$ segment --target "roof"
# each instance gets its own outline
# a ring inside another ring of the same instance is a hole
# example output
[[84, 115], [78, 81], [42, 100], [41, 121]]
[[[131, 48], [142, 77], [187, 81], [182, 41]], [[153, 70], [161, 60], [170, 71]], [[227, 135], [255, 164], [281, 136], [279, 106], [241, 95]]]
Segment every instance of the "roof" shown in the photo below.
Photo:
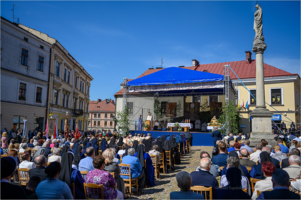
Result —
[[110, 102], [107, 104], [106, 105], [107, 100], [102, 100], [104, 101], [90, 101], [89, 104], [89, 112], [115, 112], [115, 103], [111, 102]]
[[[197, 66], [186, 67], [183, 69], [187, 69], [199, 71], [205, 71], [211, 73], [219, 74], [223, 75], [224, 73], [224, 65], [230, 65], [231, 67], [240, 79], [245, 79], [256, 78], [256, 61], [255, 59], [250, 62], [249, 62], [245, 60], [240, 61], [236, 61], [217, 63], [205, 64], [201, 64]], [[290, 76], [294, 76], [299, 74], [294, 74], [264, 63], [264, 77], [269, 77]], [[152, 74], [159, 71], [164, 69], [149, 69], [144, 72], [144, 73], [137, 77], [138, 78]], [[237, 78], [234, 73], [230, 70], [230, 79], [234, 80], [237, 79]], [[118, 96], [123, 95], [123, 89], [122, 89], [117, 92], [114, 96]]]
[[152, 74], [138, 78], [127, 83], [128, 86], [141, 86], [158, 85], [177, 84], [194, 83], [205, 82], [222, 81], [224, 80], [223, 75], [204, 72], [199, 71], [195, 71], [187, 69], [175, 67], [169, 67], [171, 68], [166, 68], [160, 71], [158, 71]]

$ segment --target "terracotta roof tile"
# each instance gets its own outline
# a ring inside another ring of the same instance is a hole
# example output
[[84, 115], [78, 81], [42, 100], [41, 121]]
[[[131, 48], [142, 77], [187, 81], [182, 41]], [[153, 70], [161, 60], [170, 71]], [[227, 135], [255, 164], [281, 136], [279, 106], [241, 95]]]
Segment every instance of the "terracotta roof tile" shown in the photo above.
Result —
[[89, 112], [100, 112], [98, 111], [105, 112], [115, 112], [115, 103], [111, 102], [110, 101], [107, 105], [106, 102], [108, 100], [104, 100], [99, 102], [97, 101], [90, 101], [89, 104]]

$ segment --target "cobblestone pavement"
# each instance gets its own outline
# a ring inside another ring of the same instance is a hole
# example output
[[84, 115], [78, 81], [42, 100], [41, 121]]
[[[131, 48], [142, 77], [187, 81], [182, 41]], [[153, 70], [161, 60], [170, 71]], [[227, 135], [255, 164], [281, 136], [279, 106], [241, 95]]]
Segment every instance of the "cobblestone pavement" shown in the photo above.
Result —
[[182, 156], [180, 165], [175, 165], [175, 171], [169, 170], [169, 173], [166, 173], [165, 175], [161, 173], [161, 178], [159, 178], [156, 182], [156, 186], [149, 188], [145, 188], [144, 190], [144, 194], [140, 196], [136, 196], [136, 191], [135, 189], [133, 194], [131, 198], [134, 199], [169, 199], [170, 192], [175, 191], [179, 191], [179, 188], [177, 187], [176, 174], [181, 171], [186, 171], [189, 173], [196, 170], [196, 167], [199, 166], [200, 158], [199, 158], [201, 150], [209, 152], [211, 154], [213, 147], [203, 146], [193, 146], [191, 149], [190, 153]]

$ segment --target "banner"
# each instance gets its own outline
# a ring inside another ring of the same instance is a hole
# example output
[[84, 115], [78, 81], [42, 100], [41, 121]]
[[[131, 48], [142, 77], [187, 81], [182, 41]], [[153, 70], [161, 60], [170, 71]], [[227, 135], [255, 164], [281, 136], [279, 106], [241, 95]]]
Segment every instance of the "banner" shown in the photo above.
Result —
[[23, 119], [24, 125], [22, 136], [23, 138], [28, 139], [28, 135], [27, 126], [27, 120], [25, 119]]
[[54, 118], [49, 118], [48, 121], [48, 130], [47, 128], [48, 132], [48, 136], [53, 136], [55, 132], [55, 127], [56, 129], [55, 124], [56, 119]]

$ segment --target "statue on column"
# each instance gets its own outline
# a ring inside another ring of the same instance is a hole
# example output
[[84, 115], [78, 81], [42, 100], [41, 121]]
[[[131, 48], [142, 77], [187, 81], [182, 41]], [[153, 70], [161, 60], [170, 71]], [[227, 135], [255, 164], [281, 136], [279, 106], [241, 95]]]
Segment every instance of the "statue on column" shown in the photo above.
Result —
[[259, 52], [257, 51], [263, 52], [266, 48], [267, 46], [264, 41], [263, 30], [263, 25], [262, 20], [263, 14], [261, 6], [258, 4], [255, 6], [257, 10], [254, 14], [254, 23], [253, 28], [255, 32], [255, 38], [254, 38], [252, 51], [255, 52]]

